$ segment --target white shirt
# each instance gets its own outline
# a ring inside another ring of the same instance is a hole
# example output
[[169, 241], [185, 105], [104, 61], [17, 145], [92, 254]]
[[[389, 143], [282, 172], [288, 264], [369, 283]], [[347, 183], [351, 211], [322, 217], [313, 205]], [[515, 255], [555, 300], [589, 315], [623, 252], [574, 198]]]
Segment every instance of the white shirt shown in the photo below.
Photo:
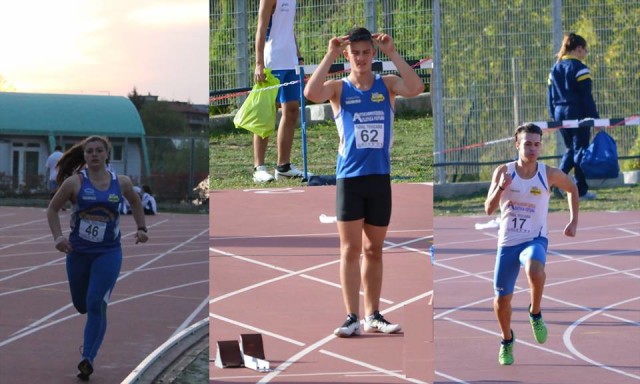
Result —
[[529, 179], [523, 179], [516, 173], [516, 162], [507, 163], [507, 171], [512, 177], [512, 182], [500, 196], [500, 208], [501, 212], [499, 233], [498, 246], [513, 246], [529, 241], [539, 236], [547, 237], [548, 233], [547, 219], [550, 195], [549, 183], [547, 177], [545, 164], [537, 161], [537, 170], [535, 175]]
[[48, 157], [46, 162], [46, 166], [49, 170], [49, 180], [51, 181], [55, 181], [57, 176], [58, 171], [56, 166], [58, 161], [62, 157], [63, 153], [59, 151], [55, 151]]
[[293, 70], [298, 63], [294, 32], [294, 26], [296, 7], [296, 0], [277, 0], [275, 11], [271, 16], [269, 25], [267, 31], [266, 41], [264, 51], [264, 61], [265, 67], [275, 70]]

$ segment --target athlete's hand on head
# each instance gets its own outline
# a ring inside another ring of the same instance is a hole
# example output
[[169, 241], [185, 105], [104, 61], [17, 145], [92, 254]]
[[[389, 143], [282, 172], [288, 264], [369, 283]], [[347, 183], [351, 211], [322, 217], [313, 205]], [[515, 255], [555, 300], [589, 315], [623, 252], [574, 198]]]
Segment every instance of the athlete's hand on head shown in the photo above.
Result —
[[574, 237], [576, 236], [577, 228], [577, 224], [572, 222], [568, 224], [567, 224], [564, 230], [564, 235], [568, 237]]
[[331, 40], [330, 38], [327, 54], [332, 54], [337, 56], [343, 52], [347, 45], [349, 45], [348, 35], [343, 36], [335, 37], [334, 36]]
[[262, 65], [256, 65], [254, 72], [254, 81], [257, 83], [261, 83], [265, 82], [266, 78], [264, 71], [264, 66]]
[[388, 56], [395, 51], [395, 48], [392, 37], [387, 34], [381, 33], [373, 33], [372, 37], [374, 41], [383, 53]]

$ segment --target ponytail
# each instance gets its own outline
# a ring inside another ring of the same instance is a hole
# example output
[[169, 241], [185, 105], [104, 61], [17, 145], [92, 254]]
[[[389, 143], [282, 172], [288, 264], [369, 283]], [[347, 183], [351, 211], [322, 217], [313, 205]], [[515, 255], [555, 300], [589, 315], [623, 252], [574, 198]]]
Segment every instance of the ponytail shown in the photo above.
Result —
[[557, 54], [557, 61], [561, 60], [563, 56], [579, 47], [587, 48], [587, 43], [585, 39], [581, 36], [577, 34], [573, 33], [568, 33], [570, 34], [564, 36], [560, 49]]

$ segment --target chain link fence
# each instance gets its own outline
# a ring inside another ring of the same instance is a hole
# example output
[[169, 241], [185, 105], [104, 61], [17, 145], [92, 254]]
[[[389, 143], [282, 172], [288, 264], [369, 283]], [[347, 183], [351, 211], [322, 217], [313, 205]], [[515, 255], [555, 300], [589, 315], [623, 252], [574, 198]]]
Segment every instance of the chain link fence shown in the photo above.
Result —
[[[549, 120], [546, 105], [547, 79], [564, 33], [575, 32], [585, 37], [589, 46], [589, 54], [585, 61], [592, 71], [594, 97], [602, 118], [628, 117], [640, 114], [640, 62], [637, 55], [640, 50], [640, 3], [634, 0], [620, 0], [613, 2], [578, 0], [477, 1], [471, 0], [434, 0], [435, 13], [434, 34], [440, 45], [439, 58], [435, 60], [434, 76], [440, 70], [442, 84], [441, 97], [434, 101], [436, 145], [436, 183], [461, 181], [488, 180], [495, 165], [515, 158], [516, 154], [512, 141], [460, 150], [455, 149], [509, 137], [516, 126], [524, 122]], [[617, 141], [620, 158], [636, 156], [640, 153], [640, 140], [637, 126], [624, 126], [607, 130]], [[560, 133], [549, 133], [545, 138], [545, 157], [555, 157], [564, 151], [564, 146], [558, 138]]]
[[[432, 13], [430, 1], [391, 0], [317, 0], [313, 1], [297, 0], [295, 35], [300, 51], [305, 60], [305, 64], [318, 64], [326, 52], [329, 39], [334, 36], [345, 35], [353, 26], [364, 26], [373, 32], [382, 32], [390, 34], [393, 38], [398, 51], [405, 59], [421, 59], [431, 56], [432, 39]], [[243, 0], [211, 0], [210, 87], [212, 94], [224, 94], [251, 87], [255, 60], [254, 38], [256, 30], [259, 1]], [[215, 101], [214, 105], [236, 105], [239, 101], [232, 98]], [[429, 70], [418, 70], [429, 88]], [[386, 60], [381, 53], [380, 60]]]

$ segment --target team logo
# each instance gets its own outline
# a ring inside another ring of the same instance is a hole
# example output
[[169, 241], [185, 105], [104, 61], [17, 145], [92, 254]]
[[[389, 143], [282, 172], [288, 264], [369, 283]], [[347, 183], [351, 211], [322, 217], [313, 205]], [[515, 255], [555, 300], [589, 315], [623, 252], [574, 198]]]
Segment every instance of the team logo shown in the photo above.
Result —
[[117, 194], [109, 194], [108, 199], [109, 202], [118, 203], [120, 200]]
[[384, 95], [380, 93], [374, 92], [371, 96], [371, 101], [376, 103], [384, 101], [385, 99]]
[[541, 194], [541, 190], [536, 186], [532, 186], [530, 190], [530, 193], [536, 196], [540, 195]]
[[361, 102], [361, 98], [358, 96], [354, 96], [356, 97], [349, 97], [345, 100], [345, 104], [347, 105], [354, 104], [360, 104]]

